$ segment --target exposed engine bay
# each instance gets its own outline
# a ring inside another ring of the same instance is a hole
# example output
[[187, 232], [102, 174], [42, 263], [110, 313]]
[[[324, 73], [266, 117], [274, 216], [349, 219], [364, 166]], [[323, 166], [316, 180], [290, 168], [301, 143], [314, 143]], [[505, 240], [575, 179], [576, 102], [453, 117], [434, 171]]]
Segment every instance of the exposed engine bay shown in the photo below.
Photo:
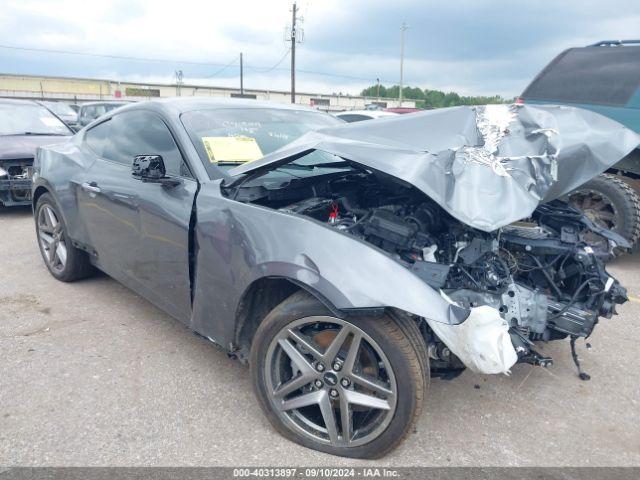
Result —
[[[235, 194], [237, 200], [260, 204], [284, 212], [306, 216], [328, 225], [345, 234], [354, 236], [384, 251], [432, 287], [460, 306], [469, 307], [488, 306], [496, 309], [508, 324], [510, 338], [519, 361], [548, 367], [553, 360], [536, 352], [534, 342], [555, 340], [570, 337], [573, 357], [582, 379], [589, 377], [581, 371], [575, 350], [575, 339], [589, 337], [600, 317], [610, 318], [615, 312], [615, 305], [626, 301], [626, 290], [605, 271], [602, 261], [609, 253], [595, 250], [582, 239], [587, 232], [595, 233], [606, 237], [608, 233], [591, 224], [580, 211], [559, 200], [540, 205], [530, 218], [508, 225], [489, 233], [468, 226], [452, 217], [435, 202], [414, 187], [387, 175], [364, 169], [296, 179], [284, 186], [250, 187]], [[431, 360], [432, 374], [451, 378], [464, 369], [464, 365], [421, 318], [417, 320], [423, 332]]]
[[0, 161], [0, 205], [11, 206], [9, 205], [29, 204], [31, 197], [31, 185], [32, 167], [33, 161], [30, 159], [19, 159], [17, 160]]

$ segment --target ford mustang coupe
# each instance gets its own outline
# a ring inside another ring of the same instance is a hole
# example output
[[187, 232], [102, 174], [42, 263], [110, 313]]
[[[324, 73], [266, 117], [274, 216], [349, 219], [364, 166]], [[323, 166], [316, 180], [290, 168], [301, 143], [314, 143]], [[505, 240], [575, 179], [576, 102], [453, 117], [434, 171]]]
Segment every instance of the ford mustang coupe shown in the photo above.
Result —
[[[243, 100], [225, 101], [193, 98], [150, 101], [121, 107], [93, 122], [64, 144], [39, 149], [35, 161], [33, 197], [37, 237], [44, 262], [53, 276], [62, 281], [80, 280], [99, 268], [241, 360], [249, 363], [257, 400], [272, 424], [284, 436], [309, 448], [344, 456], [374, 459], [391, 450], [410, 432], [421, 410], [430, 377], [453, 378], [466, 368], [482, 373], [507, 373], [516, 362], [549, 367], [553, 360], [536, 352], [536, 343], [568, 338], [580, 378], [588, 379], [576, 355], [576, 340], [590, 335], [600, 317], [611, 317], [627, 292], [606, 271], [602, 262], [615, 248], [629, 247], [623, 238], [594, 224], [560, 198], [608, 168], [640, 143], [639, 135], [596, 113], [570, 107], [511, 105], [451, 108], [350, 124], [313, 110]], [[603, 248], [593, 248], [586, 239], [594, 235], [605, 240]]]

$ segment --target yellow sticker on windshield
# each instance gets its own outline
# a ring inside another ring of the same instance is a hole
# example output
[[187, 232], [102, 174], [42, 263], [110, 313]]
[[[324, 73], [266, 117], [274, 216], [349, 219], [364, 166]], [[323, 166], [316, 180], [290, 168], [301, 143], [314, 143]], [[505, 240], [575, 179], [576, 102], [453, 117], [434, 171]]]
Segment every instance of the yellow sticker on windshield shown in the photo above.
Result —
[[201, 137], [209, 158], [212, 163], [245, 163], [262, 158], [263, 154], [258, 144], [254, 138], [242, 136], [229, 136], [225, 137]]

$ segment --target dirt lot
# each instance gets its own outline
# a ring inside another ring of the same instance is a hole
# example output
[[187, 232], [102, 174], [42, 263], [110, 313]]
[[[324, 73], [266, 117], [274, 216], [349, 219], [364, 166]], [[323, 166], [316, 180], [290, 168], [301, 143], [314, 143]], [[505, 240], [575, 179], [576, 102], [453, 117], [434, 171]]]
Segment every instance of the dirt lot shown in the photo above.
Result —
[[[254, 400], [248, 370], [138, 296], [104, 275], [71, 285], [58, 282], [49, 275], [39, 257], [30, 210], [0, 210], [0, 465], [167, 465], [370, 465], [310, 451], [284, 440], [270, 428]], [[640, 465], [640, 360], [638, 342], [640, 335], [640, 257], [624, 257], [609, 268], [628, 288], [633, 299], [620, 309], [622, 315], [601, 322], [590, 341], [591, 351], [579, 342], [580, 355], [592, 381], [580, 382], [571, 361], [568, 341], [545, 345], [543, 352], [554, 357], [555, 365], [549, 370], [523, 365], [514, 366], [512, 376], [480, 376], [467, 372], [454, 381], [433, 380], [417, 430], [399, 449], [374, 465], [555, 466]]]

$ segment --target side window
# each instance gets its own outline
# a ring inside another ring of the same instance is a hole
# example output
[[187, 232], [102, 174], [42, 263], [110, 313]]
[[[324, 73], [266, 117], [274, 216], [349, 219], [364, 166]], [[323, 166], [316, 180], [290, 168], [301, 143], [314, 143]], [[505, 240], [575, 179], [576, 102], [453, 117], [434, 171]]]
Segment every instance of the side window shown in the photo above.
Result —
[[93, 106], [94, 110], [92, 113], [92, 118], [97, 118], [105, 114], [107, 111], [106, 107], [103, 105], [98, 105], [94, 107]]
[[96, 155], [100, 157], [104, 156], [105, 149], [109, 135], [111, 121], [106, 121], [90, 129], [85, 133], [84, 142]]
[[108, 123], [112, 123], [109, 135], [109, 142], [104, 152], [104, 158], [124, 164], [131, 165], [134, 157], [138, 155], [162, 155], [168, 175], [191, 176], [176, 145], [170, 132], [162, 120], [153, 114], [142, 111], [132, 111], [114, 115]]

